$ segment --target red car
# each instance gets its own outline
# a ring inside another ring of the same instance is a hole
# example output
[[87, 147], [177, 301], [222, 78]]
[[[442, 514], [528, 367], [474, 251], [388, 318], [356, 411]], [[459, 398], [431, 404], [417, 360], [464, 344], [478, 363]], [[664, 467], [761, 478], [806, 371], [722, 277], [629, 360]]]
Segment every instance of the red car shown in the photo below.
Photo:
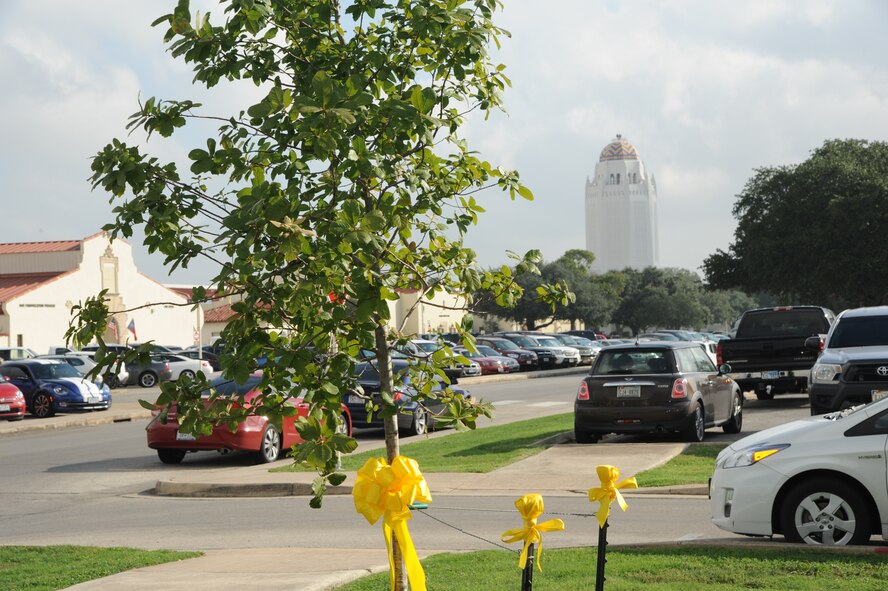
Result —
[[[160, 461], [167, 464], [179, 464], [188, 452], [211, 450], [226, 452], [231, 451], [251, 451], [259, 463], [268, 463], [277, 460], [283, 451], [302, 440], [295, 428], [296, 417], [307, 416], [308, 405], [298, 398], [290, 402], [298, 408], [297, 415], [283, 418], [283, 434], [273, 427], [265, 416], [248, 416], [233, 433], [225, 425], [214, 427], [212, 435], [196, 436], [179, 431], [175, 407], [170, 410], [165, 425], [156, 418], [160, 411], [154, 411], [154, 417], [147, 429], [147, 439], [148, 447], [156, 450]], [[227, 378], [219, 376], [211, 382], [211, 386], [222, 395], [235, 397], [243, 395], [245, 404], [249, 404], [260, 392], [257, 388], [262, 378], [262, 373], [254, 373], [242, 384], [236, 384]], [[344, 405], [339, 428], [344, 433], [351, 435], [351, 416]]]
[[23, 419], [26, 411], [26, 404], [24, 396], [17, 386], [8, 382], [8, 378], [4, 376], [0, 376], [0, 419], [6, 419], [10, 421]]

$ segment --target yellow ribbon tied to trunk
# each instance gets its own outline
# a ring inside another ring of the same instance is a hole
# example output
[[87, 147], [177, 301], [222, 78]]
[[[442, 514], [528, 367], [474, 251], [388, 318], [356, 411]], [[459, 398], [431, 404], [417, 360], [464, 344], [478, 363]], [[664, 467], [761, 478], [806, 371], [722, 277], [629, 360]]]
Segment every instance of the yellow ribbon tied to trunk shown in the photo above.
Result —
[[524, 526], [520, 529], [509, 530], [503, 533], [501, 538], [504, 543], [512, 543], [524, 540], [524, 546], [519, 558], [518, 568], [524, 569], [527, 563], [528, 551], [531, 544], [539, 543], [540, 547], [537, 562], [538, 569], [542, 572], [541, 564], [542, 548], [542, 532], [559, 531], [564, 530], [564, 522], [560, 519], [553, 519], [538, 524], [537, 520], [544, 510], [544, 505], [542, 496], [538, 494], [527, 494], [515, 501], [515, 505], [524, 520]]
[[598, 465], [596, 470], [601, 482], [601, 487], [588, 489], [588, 499], [592, 502], [600, 501], [601, 505], [596, 515], [600, 527], [603, 528], [608, 518], [611, 504], [615, 499], [623, 511], [627, 511], [628, 505], [618, 489], [625, 488], [638, 488], [637, 480], [633, 477], [618, 482], [620, 473], [616, 467], [609, 465]]
[[395, 567], [392, 549], [392, 535], [396, 539], [403, 555], [411, 590], [416, 591], [426, 591], [425, 576], [407, 527], [407, 521], [411, 519], [410, 504], [431, 502], [431, 495], [427, 484], [419, 469], [418, 464], [414, 459], [397, 455], [390, 466], [384, 458], [370, 458], [358, 472], [353, 491], [353, 498], [357, 512], [364, 516], [372, 526], [383, 516], [383, 532], [386, 543], [391, 570], [390, 575], [392, 589], [395, 589]]

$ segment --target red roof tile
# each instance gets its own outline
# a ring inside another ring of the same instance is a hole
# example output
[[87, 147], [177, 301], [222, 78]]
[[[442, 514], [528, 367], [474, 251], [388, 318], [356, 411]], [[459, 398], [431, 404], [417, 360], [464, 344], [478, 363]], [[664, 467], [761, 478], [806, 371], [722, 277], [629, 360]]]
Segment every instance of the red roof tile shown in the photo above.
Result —
[[227, 322], [237, 314], [232, 309], [230, 304], [226, 304], [221, 306], [204, 311], [204, 323], [214, 323]]
[[9, 274], [4, 275], [0, 275], [0, 302], [6, 302], [35, 288], [63, 274], [62, 272], [56, 272], [54, 273]]
[[80, 250], [82, 241], [78, 240], [70, 241], [27, 242], [19, 243], [6, 243], [0, 244], [0, 254], [23, 254], [53, 252], [63, 252], [76, 251]]

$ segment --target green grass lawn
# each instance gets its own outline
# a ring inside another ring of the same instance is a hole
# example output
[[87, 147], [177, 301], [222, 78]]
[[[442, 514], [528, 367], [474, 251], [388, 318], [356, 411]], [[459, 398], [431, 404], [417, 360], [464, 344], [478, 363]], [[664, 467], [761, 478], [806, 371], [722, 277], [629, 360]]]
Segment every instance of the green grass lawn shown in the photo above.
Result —
[[[573, 429], [573, 413], [568, 413], [451, 434], [445, 437], [430, 439], [420, 437], [413, 441], [401, 445], [401, 454], [416, 459], [424, 473], [443, 472], [485, 473], [536, 454], [546, 448], [536, 444], [545, 439]], [[373, 450], [343, 457], [343, 470], [350, 471], [357, 470], [371, 457], [384, 456], [384, 450]], [[290, 465], [272, 471], [303, 471], [302, 467]]]
[[[883, 591], [888, 588], [888, 557], [874, 553], [856, 554], [800, 548], [764, 548], [760, 549], [699, 547], [641, 548], [610, 546], [607, 557], [605, 590], [610, 591], [727, 591], [750, 589], [762, 591], [815, 590], [844, 591]], [[505, 551], [484, 551], [467, 553], [434, 555], [423, 561], [429, 591], [513, 591], [521, 588], [521, 572], [517, 565], [517, 554]], [[534, 572], [533, 591], [592, 591], [595, 587], [596, 548], [545, 549], [542, 555], [543, 572]], [[389, 580], [387, 571], [338, 587], [335, 591], [378, 591], [388, 589]]]
[[132, 569], [200, 556], [200, 552], [181, 552], [162, 550], [150, 551], [128, 548], [110, 548], [71, 546], [0, 546], [0, 588], [4, 591], [53, 591], [91, 580]]
[[721, 445], [699, 444], [692, 444], [683, 452], [662, 466], [644, 471], [636, 475], [639, 486], [644, 487], [672, 486], [687, 484], [706, 484], [714, 469], [716, 456], [725, 447]]

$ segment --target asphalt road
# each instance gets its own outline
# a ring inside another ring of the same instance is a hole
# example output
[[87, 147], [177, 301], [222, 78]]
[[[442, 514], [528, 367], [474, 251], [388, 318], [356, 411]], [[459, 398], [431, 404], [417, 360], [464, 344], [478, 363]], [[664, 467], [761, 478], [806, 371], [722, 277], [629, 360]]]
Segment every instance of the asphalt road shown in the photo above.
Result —
[[[80, 544], [193, 549], [287, 546], [302, 547], [377, 547], [379, 532], [357, 517], [349, 497], [328, 497], [321, 511], [309, 509], [306, 498], [190, 499], [160, 498], [144, 493], [159, 479], [180, 471], [206, 470], [250, 464], [247, 455], [222, 456], [213, 452], [190, 455], [181, 466], [164, 466], [145, 445], [144, 421], [24, 433], [0, 437], [0, 544]], [[430, 549], [468, 549], [492, 547], [504, 530], [518, 527], [512, 497], [438, 497], [428, 513], [415, 515], [417, 543]], [[609, 540], [618, 543], [726, 537], [710, 523], [706, 499], [639, 496], [630, 498], [631, 512], [615, 516]], [[496, 423], [570, 411], [580, 376], [561, 377], [470, 386], [474, 394], [497, 404]], [[583, 498], [547, 498], [546, 515], [564, 512], [568, 531], [547, 537], [547, 546], [592, 544], [596, 532], [591, 505]], [[809, 415], [805, 396], [784, 396], [770, 402], [747, 402], [744, 433]], [[380, 445], [382, 432], [369, 430], [356, 433], [362, 446]], [[708, 440], [726, 442], [733, 438], [716, 429], [707, 433]], [[651, 441], [641, 437], [611, 437], [612, 441]], [[148, 392], [141, 390], [120, 395], [145, 396]]]

